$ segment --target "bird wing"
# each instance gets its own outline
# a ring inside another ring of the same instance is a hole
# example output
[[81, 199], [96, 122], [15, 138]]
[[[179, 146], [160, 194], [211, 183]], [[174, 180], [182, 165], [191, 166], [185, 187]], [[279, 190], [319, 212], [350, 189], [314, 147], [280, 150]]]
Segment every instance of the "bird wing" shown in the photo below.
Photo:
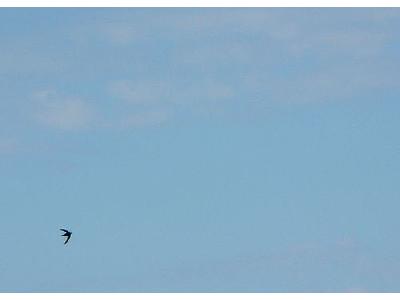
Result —
[[68, 231], [64, 229], [60, 229], [60, 230], [66, 232], [64, 233], [68, 233]]
[[68, 242], [71, 236], [72, 235], [68, 235], [64, 243], [65, 244]]

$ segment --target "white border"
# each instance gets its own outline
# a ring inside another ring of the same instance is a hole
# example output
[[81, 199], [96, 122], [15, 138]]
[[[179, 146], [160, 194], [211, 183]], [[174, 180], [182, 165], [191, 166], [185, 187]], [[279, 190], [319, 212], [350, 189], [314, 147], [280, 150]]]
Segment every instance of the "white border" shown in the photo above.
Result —
[[15, 300], [28, 299], [45, 299], [43, 300], [58, 299], [67, 300], [71, 299], [82, 298], [86, 299], [90, 298], [102, 300], [107, 299], [127, 300], [128, 299], [150, 300], [155, 299], [180, 300], [197, 300], [206, 298], [209, 299], [219, 299], [240, 300], [244, 299], [255, 300], [264, 300], [273, 299], [282, 300], [293, 299], [310, 300], [325, 299], [329, 300], [334, 299], [341, 299], [345, 300], [352, 299], [368, 300], [383, 299], [398, 299], [400, 294], [394, 293], [20, 293], [3, 293], [5, 294], [0, 294], [2, 298]]
[[[271, 0], [267, 1], [255, 0], [145, 0], [2, 0], [0, 4], [0, 8], [27, 7], [400, 7], [400, 1], [396, 0], [364, 0]], [[1, 298], [17, 300], [26, 299], [66, 299], [118, 299], [142, 299], [146, 300], [163, 299], [173, 300], [222, 299], [237, 300], [242, 299], [257, 300], [276, 299], [280, 300], [297, 299], [305, 300], [330, 299], [339, 299], [343, 300], [352, 299], [368, 300], [379, 299], [398, 299], [400, 294], [392, 293], [293, 293], [288, 294], [283, 293], [183, 293], [1, 293]]]
[[267, 0], [263, 1], [259, 0], [52, 0], [3, 0], [0, 4], [1, 7], [400, 7], [400, 1], [396, 0], [364, 0], [366, 1], [358, 0], [286, 0]]
[[[0, 8], [27, 7], [400, 7], [400, 1], [396, 0], [364, 0], [271, 0], [267, 1], [255, 0], [145, 0], [2, 0], [0, 4]], [[329, 299], [339, 299], [343, 300], [352, 299], [368, 300], [383, 299], [398, 299], [400, 294], [392, 293], [279, 293], [171, 293], [0, 293], [1, 299], [10, 299], [14, 300], [29, 299], [42, 299], [40, 300], [61, 299], [65, 300], [74, 299], [119, 299], [123, 300], [128, 299], [142, 299], [147, 300], [162, 299], [175, 300], [220, 299], [239, 300], [243, 299], [256, 300], [276, 299], [280, 300], [297, 299], [306, 300]]]

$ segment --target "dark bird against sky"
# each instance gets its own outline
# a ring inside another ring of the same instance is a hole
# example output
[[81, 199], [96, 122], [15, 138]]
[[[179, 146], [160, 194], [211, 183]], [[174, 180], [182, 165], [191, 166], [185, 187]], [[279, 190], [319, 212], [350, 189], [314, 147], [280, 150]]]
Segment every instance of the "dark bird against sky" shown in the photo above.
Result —
[[65, 236], [67, 237], [64, 243], [65, 244], [68, 242], [71, 236], [72, 232], [69, 231], [65, 229], [59, 229], [65, 233], [61, 236]]

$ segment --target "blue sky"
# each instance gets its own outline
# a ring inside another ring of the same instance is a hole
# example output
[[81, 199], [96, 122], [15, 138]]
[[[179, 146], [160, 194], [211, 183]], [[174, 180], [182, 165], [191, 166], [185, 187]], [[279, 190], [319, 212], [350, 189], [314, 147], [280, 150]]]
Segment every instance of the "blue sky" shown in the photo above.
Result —
[[[400, 112], [400, 13], [399, 9], [6, 9], [0, 9], [0, 125], [1, 229], [0, 292], [351, 292], [399, 292], [400, 260], [399, 218]], [[70, 242], [64, 247], [60, 227], [69, 228], [73, 233]]]

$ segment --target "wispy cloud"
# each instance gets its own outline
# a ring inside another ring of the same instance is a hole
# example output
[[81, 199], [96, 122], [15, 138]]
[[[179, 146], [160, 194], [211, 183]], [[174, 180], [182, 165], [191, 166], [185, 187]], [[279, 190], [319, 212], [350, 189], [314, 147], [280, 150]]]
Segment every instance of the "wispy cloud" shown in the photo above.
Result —
[[109, 91], [112, 96], [118, 98], [125, 100], [132, 104], [139, 105], [145, 104], [150, 105], [158, 104], [162, 103], [166, 104], [183, 103], [191, 103], [200, 99], [206, 102], [209, 101], [228, 99], [235, 95], [235, 91], [234, 87], [224, 83], [200, 80], [195, 84], [185, 84], [184, 82], [152, 80], [141, 81], [127, 80], [121, 80], [110, 83]]
[[120, 128], [128, 128], [137, 127], [152, 126], [159, 125], [165, 122], [171, 117], [169, 113], [166, 111], [157, 111], [153, 110], [155, 111], [146, 111], [139, 113], [133, 113], [127, 116], [122, 118], [122, 120], [118, 123], [120, 124]]
[[117, 100], [115, 105], [125, 105], [128, 116], [124, 116], [119, 123], [125, 128], [129, 127], [148, 126], [165, 123], [174, 116], [184, 113], [211, 111], [216, 107], [231, 99], [235, 96], [235, 90], [232, 86], [222, 83], [207, 81], [199, 81], [197, 85], [189, 84], [184, 84], [175, 81], [147, 80], [138, 81], [130, 80], [118, 80], [110, 83], [109, 89], [109, 93], [112, 98]]
[[112, 95], [116, 97], [124, 100], [132, 104], [140, 104], [149, 105], [162, 102], [166, 102], [170, 101], [172, 90], [172, 86], [167, 82], [152, 80], [154, 81], [138, 81], [138, 82], [127, 80], [121, 80], [110, 83], [109, 91]]
[[[200, 87], [207, 78], [215, 79], [224, 78], [231, 91], [225, 94], [232, 94], [232, 86], [248, 99], [261, 91], [265, 91], [264, 101], [278, 100], [303, 102], [318, 101], [335, 98], [339, 99], [380, 88], [399, 88], [393, 82], [393, 77], [400, 75], [399, 71], [386, 72], [382, 65], [390, 65], [395, 57], [394, 52], [385, 51], [400, 40], [398, 34], [390, 25], [400, 20], [400, 10], [366, 10], [362, 11], [348, 10], [338, 11], [315, 9], [249, 9], [245, 10], [231, 9], [219, 10], [191, 10], [184, 14], [173, 11], [162, 18], [150, 14], [145, 22], [149, 26], [140, 26], [144, 16], [137, 18], [125, 18], [124, 22], [110, 25], [109, 31], [126, 32], [127, 36], [139, 35], [168, 43], [170, 39], [177, 41], [178, 45], [168, 56], [169, 64], [175, 66], [175, 77], [166, 84], [162, 82], [133, 83], [128, 81], [115, 83], [114, 92], [122, 97], [136, 103], [153, 103], [164, 96], [171, 99], [210, 99], [206, 88], [198, 88], [185, 85], [184, 73], [190, 70], [192, 78], [197, 78]], [[259, 82], [263, 87], [256, 87]]]
[[181, 280], [186, 280], [196, 287], [196, 279], [204, 277], [211, 278], [217, 283], [214, 288], [216, 292], [226, 288], [220, 278], [229, 278], [230, 282], [239, 283], [233, 290], [241, 291], [239, 284], [254, 275], [260, 280], [252, 281], [249, 285], [253, 291], [266, 292], [358, 292], [374, 289], [368, 283], [370, 279], [375, 277], [375, 272], [379, 269], [379, 281], [385, 281], [393, 276], [393, 270], [397, 270], [397, 266], [390, 266], [388, 262], [377, 259], [376, 254], [372, 252], [354, 239], [345, 239], [341, 240], [312, 242], [276, 248], [273, 246], [267, 249], [246, 253], [236, 256], [215, 258], [201, 261], [188, 263], [174, 271]]
[[125, 45], [129, 44], [134, 41], [139, 37], [140, 31], [132, 24], [126, 23], [115, 22], [111, 23], [108, 23], [107, 26], [100, 26], [100, 33], [103, 37], [111, 42], [116, 44]]
[[[10, 38], [18, 50], [14, 54], [11, 46], [2, 51], [7, 73], [25, 73], [34, 72], [37, 61], [41, 66], [41, 80], [46, 80], [60, 92], [44, 91], [35, 96], [35, 119], [44, 125], [65, 130], [75, 130], [99, 126], [125, 128], [167, 123], [170, 119], [218, 112], [235, 112], [243, 108], [247, 111], [258, 110], [260, 104], [273, 105], [277, 102], [289, 104], [332, 100], [337, 101], [386, 89], [398, 90], [400, 85], [397, 79], [400, 74], [398, 66], [398, 46], [400, 39], [394, 25], [400, 21], [400, 10], [347, 10], [297, 9], [192, 9], [163, 11], [135, 10], [97, 12], [95, 21], [87, 21], [68, 23], [66, 28], [59, 28], [42, 38], [43, 43], [36, 45], [33, 56], [24, 50], [31, 40], [23, 36], [20, 41]], [[76, 79], [77, 93], [72, 96], [62, 90], [51, 76], [55, 70], [62, 70], [59, 80]], [[78, 93], [86, 79], [88, 85], [102, 100], [89, 102]], [[68, 46], [46, 44], [47, 39], [56, 37], [59, 29], [68, 39]], [[23, 62], [21, 69], [15, 69], [11, 61]]]
[[48, 90], [36, 92], [34, 96], [36, 104], [35, 118], [42, 124], [51, 127], [64, 130], [75, 130], [87, 128], [93, 120], [94, 116], [94, 111], [90, 105], [82, 99], [75, 97], [60, 95], [54, 91]]

